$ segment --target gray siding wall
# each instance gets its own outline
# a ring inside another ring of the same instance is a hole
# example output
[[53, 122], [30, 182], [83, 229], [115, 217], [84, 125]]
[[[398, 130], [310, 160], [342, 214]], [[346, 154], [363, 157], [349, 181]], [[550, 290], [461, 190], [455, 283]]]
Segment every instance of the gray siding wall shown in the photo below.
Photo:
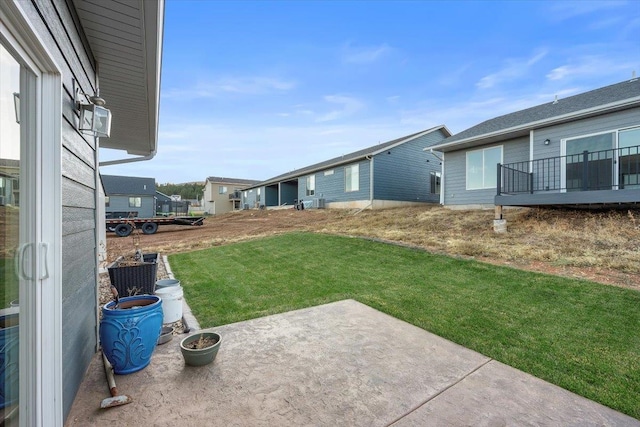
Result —
[[[496, 193], [496, 188], [473, 190], [466, 190], [466, 153], [480, 148], [479, 146], [472, 149], [449, 152], [444, 155], [444, 205], [460, 205], [493, 204]], [[506, 141], [499, 144], [490, 144], [483, 148], [498, 146], [503, 146], [503, 163], [509, 163], [529, 160], [529, 136]], [[494, 169], [497, 175], [497, 165]]]
[[424, 149], [443, 140], [446, 136], [440, 131], [436, 131], [393, 148], [374, 156], [374, 199], [379, 200], [409, 201], [416, 202], [433, 202], [438, 203], [440, 198], [439, 194], [432, 194], [430, 186], [430, 172], [441, 172], [440, 159]]
[[[561, 155], [561, 139], [571, 138], [591, 134], [615, 130], [628, 127], [636, 126], [640, 126], [640, 108], [635, 108], [587, 119], [578, 120], [570, 123], [543, 128], [534, 131], [533, 148], [533, 159], [538, 159], [559, 156]], [[550, 139], [550, 145], [544, 145], [544, 139]]]
[[[315, 196], [306, 196], [306, 177], [310, 175], [305, 175], [298, 180], [298, 199], [307, 200], [311, 200], [315, 198], [324, 198], [326, 203], [336, 202], [370, 200], [370, 161], [365, 159], [351, 164], [338, 166], [321, 171], [315, 173]], [[359, 191], [345, 192], [345, 167], [355, 164], [359, 164]]]
[[[111, 195], [109, 198], [109, 206], [104, 209], [108, 212], [138, 212], [138, 217], [143, 218], [155, 217], [155, 198], [151, 196], [129, 195]], [[129, 197], [141, 197], [141, 207], [129, 207]]]
[[62, 141], [61, 178], [62, 214], [62, 347], [63, 409], [65, 419], [95, 350], [97, 342], [96, 297], [96, 235], [95, 212], [98, 195], [95, 183], [95, 144], [93, 138], [82, 134], [76, 130], [77, 116], [73, 108], [73, 78], [84, 93], [94, 93], [95, 69], [91, 55], [85, 47], [74, 23], [75, 13], [68, 2], [61, 0], [35, 0], [31, 2], [21, 2], [21, 6], [61, 71], [62, 83], [62, 117], [61, 127]]

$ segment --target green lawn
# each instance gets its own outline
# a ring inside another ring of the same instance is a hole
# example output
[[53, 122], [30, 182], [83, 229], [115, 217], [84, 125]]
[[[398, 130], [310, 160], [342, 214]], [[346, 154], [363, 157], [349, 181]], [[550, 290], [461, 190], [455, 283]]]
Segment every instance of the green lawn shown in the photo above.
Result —
[[210, 327], [350, 298], [360, 302], [605, 405], [640, 419], [640, 292], [590, 282], [540, 274], [437, 255], [418, 250], [361, 239], [306, 233], [294, 233], [170, 256], [171, 268], [183, 286], [186, 299], [202, 327]]

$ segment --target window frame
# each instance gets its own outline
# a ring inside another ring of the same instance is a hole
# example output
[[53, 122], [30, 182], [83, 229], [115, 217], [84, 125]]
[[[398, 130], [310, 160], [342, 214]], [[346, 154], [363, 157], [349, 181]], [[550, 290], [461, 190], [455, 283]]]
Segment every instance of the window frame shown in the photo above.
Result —
[[[344, 167], [344, 179], [345, 183], [344, 187], [345, 189], [345, 193], [356, 192], [360, 190], [359, 185], [360, 181], [359, 174], [359, 163], [354, 164], [350, 165]], [[353, 171], [349, 175], [349, 181], [348, 178], [347, 170]], [[354, 183], [354, 176], [356, 177], [355, 182], [355, 188], [351, 187]], [[356, 173], [353, 173], [354, 168]]]
[[142, 198], [138, 196], [129, 196], [129, 207], [134, 207], [138, 208], [142, 207]]
[[314, 196], [315, 194], [315, 175], [308, 175], [305, 180], [306, 185], [305, 183], [306, 196]]
[[[492, 185], [488, 185], [485, 183], [486, 171], [487, 167], [485, 157], [485, 152], [489, 150], [500, 149], [500, 164], [504, 163], [504, 145], [497, 145], [493, 146], [470, 150], [465, 151], [465, 189], [468, 191], [478, 190], [497, 189], [497, 183]], [[481, 186], [477, 187], [470, 187], [469, 172], [469, 155], [478, 152], [482, 152], [482, 163], [481, 167], [482, 173], [482, 181]], [[494, 164], [494, 175], [497, 179], [497, 172]]]
[[[440, 194], [441, 192], [441, 184], [442, 180], [441, 179], [442, 174], [441, 171], [431, 171], [430, 174], [430, 194]], [[435, 191], [435, 188], [437, 188], [437, 191]]]

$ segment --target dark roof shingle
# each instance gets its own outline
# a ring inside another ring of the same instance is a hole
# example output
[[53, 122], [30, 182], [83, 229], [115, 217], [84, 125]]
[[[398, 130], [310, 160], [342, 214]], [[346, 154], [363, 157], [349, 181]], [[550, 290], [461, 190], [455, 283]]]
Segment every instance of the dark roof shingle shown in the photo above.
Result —
[[[332, 166], [350, 162], [354, 160], [363, 158], [395, 145], [414, 138], [423, 134], [427, 134], [441, 129], [447, 135], [451, 134], [444, 124], [436, 127], [425, 130], [399, 138], [372, 146], [341, 156], [337, 157], [318, 163], [288, 172], [258, 183], [260, 186], [300, 176], [317, 170], [321, 170]], [[253, 186], [259, 186], [257, 184]]]
[[633, 98], [640, 97], [640, 79], [626, 81], [557, 100], [494, 118], [483, 122], [454, 135], [441, 142], [438, 146], [451, 144], [460, 141], [478, 138], [494, 133], [513, 128], [524, 127], [530, 124], [532, 129], [537, 127], [544, 126], [545, 121], [583, 111], [587, 111], [594, 108], [620, 102]]

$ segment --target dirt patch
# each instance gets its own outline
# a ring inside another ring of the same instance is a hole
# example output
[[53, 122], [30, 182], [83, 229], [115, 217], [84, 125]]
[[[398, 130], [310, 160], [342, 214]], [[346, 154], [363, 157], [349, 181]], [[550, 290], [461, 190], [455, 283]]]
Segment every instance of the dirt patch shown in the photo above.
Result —
[[[483, 262], [569, 277], [585, 279], [607, 284], [640, 290], [640, 211], [597, 212], [531, 209], [509, 209], [506, 214], [508, 233], [495, 234], [492, 227], [493, 211], [483, 210], [455, 211], [436, 206], [370, 211], [334, 210], [330, 209], [297, 211], [293, 209], [240, 211], [207, 218], [202, 226], [160, 226], [156, 235], [140, 235], [139, 244], [143, 251], [170, 254], [190, 251], [293, 231], [304, 231], [372, 238], [423, 249], [431, 252], [476, 259]], [[120, 238], [108, 232], [107, 247], [110, 261], [121, 255], [135, 252], [135, 247], [131, 238]]]

